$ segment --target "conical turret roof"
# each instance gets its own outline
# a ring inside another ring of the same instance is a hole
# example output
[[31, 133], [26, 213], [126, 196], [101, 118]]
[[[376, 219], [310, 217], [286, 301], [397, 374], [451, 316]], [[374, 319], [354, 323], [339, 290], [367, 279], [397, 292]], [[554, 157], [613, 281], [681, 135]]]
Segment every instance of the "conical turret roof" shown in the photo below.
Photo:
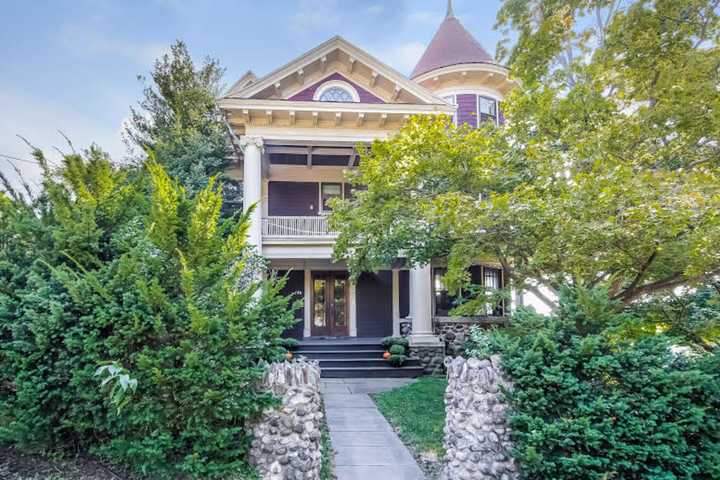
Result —
[[421, 58], [412, 73], [411, 79], [433, 70], [448, 66], [469, 63], [495, 63], [490, 55], [470, 33], [464, 27], [454, 15], [451, 0], [449, 0], [447, 15]]

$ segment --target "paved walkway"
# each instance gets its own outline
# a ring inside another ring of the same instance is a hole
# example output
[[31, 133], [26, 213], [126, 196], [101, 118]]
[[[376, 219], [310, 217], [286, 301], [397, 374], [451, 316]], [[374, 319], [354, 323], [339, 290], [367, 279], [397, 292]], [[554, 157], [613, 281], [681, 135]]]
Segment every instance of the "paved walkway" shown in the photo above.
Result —
[[378, 480], [382, 479], [403, 480], [424, 480], [425, 477], [412, 456], [375, 405], [368, 393], [375, 393], [403, 386], [413, 381], [408, 379], [324, 379], [321, 386], [326, 408], [328, 426], [335, 455], [335, 471], [338, 480]]

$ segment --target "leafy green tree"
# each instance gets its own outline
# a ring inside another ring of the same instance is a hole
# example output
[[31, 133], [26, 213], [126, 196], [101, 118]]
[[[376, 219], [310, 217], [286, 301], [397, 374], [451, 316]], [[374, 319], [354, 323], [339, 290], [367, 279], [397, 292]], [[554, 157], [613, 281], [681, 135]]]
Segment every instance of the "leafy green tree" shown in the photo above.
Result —
[[337, 204], [332, 224], [341, 231], [334, 256], [347, 260], [354, 271], [378, 268], [403, 255], [413, 264], [426, 263], [432, 258], [447, 257], [447, 285], [458, 290], [470, 281], [465, 267], [477, 259], [498, 258], [515, 287], [530, 291], [552, 306], [561, 286], [607, 287], [608, 295], [622, 306], [677, 287], [708, 282], [720, 273], [720, 106], [717, 2], [708, 0], [675, 1], [666, 0], [623, 2], [603, 1], [507, 0], [498, 15], [499, 24], [517, 34], [517, 44], [506, 52], [518, 84], [502, 105], [509, 123], [500, 129], [489, 124], [476, 131], [453, 127], [445, 120], [415, 119], [389, 141], [375, 142], [365, 154], [352, 181], [368, 187], [350, 200]]
[[284, 278], [258, 279], [265, 262], [245, 245], [248, 217], [220, 219], [221, 187], [214, 177], [193, 197], [157, 163], [147, 162], [143, 168], [116, 168], [99, 149], [67, 156], [56, 173], [46, 169], [42, 196], [30, 205], [0, 195], [0, 346], [0, 440], [25, 448], [88, 449], [156, 478], [253, 478], [247, 455], [250, 437], [246, 422], [275, 401], [272, 395], [254, 388], [264, 372], [264, 362], [282, 358], [281, 333], [295, 322], [292, 304], [281, 294]]
[[152, 153], [153, 158], [165, 168], [171, 176], [179, 179], [181, 183], [191, 194], [195, 194], [205, 186], [209, 177], [223, 172], [230, 153], [226, 127], [220, 116], [216, 102], [221, 90], [224, 71], [217, 60], [208, 57], [199, 67], [194, 63], [185, 44], [178, 40], [163, 57], [156, 61], [150, 76], [151, 83], [144, 88], [144, 97], [139, 104], [139, 108], [131, 108], [131, 119], [125, 133], [129, 142], [147, 153]]

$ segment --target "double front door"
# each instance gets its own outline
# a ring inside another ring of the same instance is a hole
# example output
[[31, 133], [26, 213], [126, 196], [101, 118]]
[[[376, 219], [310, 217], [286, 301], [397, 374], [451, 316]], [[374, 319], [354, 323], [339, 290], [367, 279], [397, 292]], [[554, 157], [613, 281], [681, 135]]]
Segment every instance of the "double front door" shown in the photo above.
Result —
[[348, 323], [349, 311], [348, 307], [349, 293], [349, 280], [346, 272], [312, 272], [312, 336], [348, 336]]

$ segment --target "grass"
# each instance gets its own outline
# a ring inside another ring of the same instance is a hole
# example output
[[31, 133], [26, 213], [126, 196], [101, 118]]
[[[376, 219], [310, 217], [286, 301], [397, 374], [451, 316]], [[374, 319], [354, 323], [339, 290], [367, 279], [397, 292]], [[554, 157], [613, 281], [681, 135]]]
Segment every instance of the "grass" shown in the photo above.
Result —
[[444, 456], [443, 439], [443, 429], [445, 421], [445, 414], [444, 395], [447, 384], [446, 378], [424, 377], [405, 387], [377, 394], [374, 397], [379, 409], [392, 425], [405, 443], [415, 451], [416, 455], [440, 459]]
[[321, 432], [321, 439], [322, 459], [320, 475], [320, 480], [331, 480], [334, 478], [333, 471], [333, 452], [329, 432], [326, 424], [323, 424]]

